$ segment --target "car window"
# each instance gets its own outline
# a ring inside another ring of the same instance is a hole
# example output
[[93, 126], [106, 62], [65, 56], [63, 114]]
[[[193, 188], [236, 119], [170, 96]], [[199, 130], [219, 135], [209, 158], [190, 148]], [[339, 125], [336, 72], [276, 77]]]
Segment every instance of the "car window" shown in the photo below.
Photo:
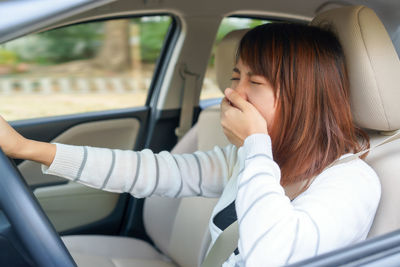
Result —
[[14, 120], [30, 118], [123, 108], [145, 105], [156, 63], [172, 20], [170, 16], [146, 16], [127, 19], [121, 19], [93, 22], [73, 25], [36, 34], [29, 35], [0, 45], [0, 114], [8, 120]]
[[216, 78], [214, 60], [214, 53], [216, 45], [226, 34], [234, 30], [247, 28], [251, 28], [265, 23], [269, 23], [270, 21], [258, 19], [245, 18], [237, 17], [228, 17], [223, 19], [219, 27], [215, 43], [213, 47], [212, 54], [209, 61], [206, 73], [201, 91], [200, 100], [223, 97], [223, 95], [218, 86]]

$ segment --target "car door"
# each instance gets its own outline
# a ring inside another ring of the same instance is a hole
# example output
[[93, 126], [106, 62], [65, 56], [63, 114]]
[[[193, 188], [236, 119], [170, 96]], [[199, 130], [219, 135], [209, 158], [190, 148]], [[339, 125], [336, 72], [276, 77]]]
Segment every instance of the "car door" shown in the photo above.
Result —
[[[162, 65], [166, 60], [168, 48], [176, 28], [175, 19], [168, 15], [143, 15], [133, 17], [117, 17], [105, 20], [88, 21], [69, 25], [64, 20], [63, 27], [26, 35], [0, 45], [0, 114], [5, 117], [15, 129], [25, 137], [41, 141], [131, 150], [143, 149], [148, 137], [146, 133], [150, 126], [151, 98], [155, 96], [156, 78], [162, 80]], [[120, 230], [126, 208], [138, 207], [137, 200], [125, 194], [117, 194], [90, 188], [50, 175], [43, 175], [40, 164], [29, 161], [16, 161], [22, 174], [57, 231], [62, 234], [92, 233], [117, 234]], [[141, 213], [140, 204], [137, 213]]]

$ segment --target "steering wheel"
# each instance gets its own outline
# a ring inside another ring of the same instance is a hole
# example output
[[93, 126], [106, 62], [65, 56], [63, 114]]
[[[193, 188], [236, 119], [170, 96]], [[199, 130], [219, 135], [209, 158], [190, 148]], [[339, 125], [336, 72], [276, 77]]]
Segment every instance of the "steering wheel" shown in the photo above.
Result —
[[16, 166], [4, 153], [0, 148], [0, 168], [1, 172], [0, 179], [0, 207], [5, 213], [12, 226], [23, 245], [31, 256], [34, 262], [39, 266], [56, 266], [67, 267], [76, 266], [76, 264], [56, 231], [45, 214], [34, 196], [27, 186], [22, 176]]

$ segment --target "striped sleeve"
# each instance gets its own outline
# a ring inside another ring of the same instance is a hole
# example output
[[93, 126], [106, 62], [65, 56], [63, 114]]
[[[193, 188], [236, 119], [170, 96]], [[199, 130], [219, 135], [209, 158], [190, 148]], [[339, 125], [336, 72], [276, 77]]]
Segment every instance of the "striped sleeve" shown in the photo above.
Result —
[[154, 195], [173, 197], [196, 196], [216, 197], [220, 195], [231, 173], [237, 157], [237, 149], [232, 145], [222, 148], [217, 147], [207, 152], [196, 152], [192, 154], [175, 155], [165, 151], [157, 154], [147, 149], [139, 152], [81, 146], [56, 144], [57, 148], [55, 159], [49, 167], [42, 166], [42, 172], [63, 177], [92, 187], [114, 192], [127, 192], [137, 197], [145, 197]]
[[285, 195], [284, 190], [280, 183], [280, 171], [278, 165], [274, 162], [271, 151], [271, 141], [268, 135], [255, 134], [245, 140], [243, 152], [245, 160], [244, 169], [238, 179], [238, 189], [235, 205], [238, 218], [239, 232], [239, 242], [238, 247], [245, 266], [281, 266], [323, 253], [365, 239], [373, 220], [380, 197], [380, 188], [379, 181], [374, 171], [361, 160], [345, 163], [329, 168], [316, 178], [307, 191], [300, 195], [292, 202]]

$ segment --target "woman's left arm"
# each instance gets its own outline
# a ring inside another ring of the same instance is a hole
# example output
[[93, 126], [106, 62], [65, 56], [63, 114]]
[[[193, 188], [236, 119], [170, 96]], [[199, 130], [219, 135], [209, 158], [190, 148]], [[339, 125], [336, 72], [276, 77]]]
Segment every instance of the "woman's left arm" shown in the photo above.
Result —
[[290, 263], [359, 241], [365, 238], [371, 225], [380, 197], [380, 186], [379, 181], [375, 173], [370, 167], [360, 160], [338, 165], [327, 170], [316, 179], [308, 190], [291, 202], [285, 195], [284, 190], [280, 183], [280, 173], [278, 165], [273, 161], [270, 137], [264, 134], [255, 134], [246, 138], [242, 151], [246, 159], [244, 169], [238, 180], [238, 189], [236, 201], [236, 208], [239, 225], [239, 251], [246, 266], [259, 266], [282, 265]]

